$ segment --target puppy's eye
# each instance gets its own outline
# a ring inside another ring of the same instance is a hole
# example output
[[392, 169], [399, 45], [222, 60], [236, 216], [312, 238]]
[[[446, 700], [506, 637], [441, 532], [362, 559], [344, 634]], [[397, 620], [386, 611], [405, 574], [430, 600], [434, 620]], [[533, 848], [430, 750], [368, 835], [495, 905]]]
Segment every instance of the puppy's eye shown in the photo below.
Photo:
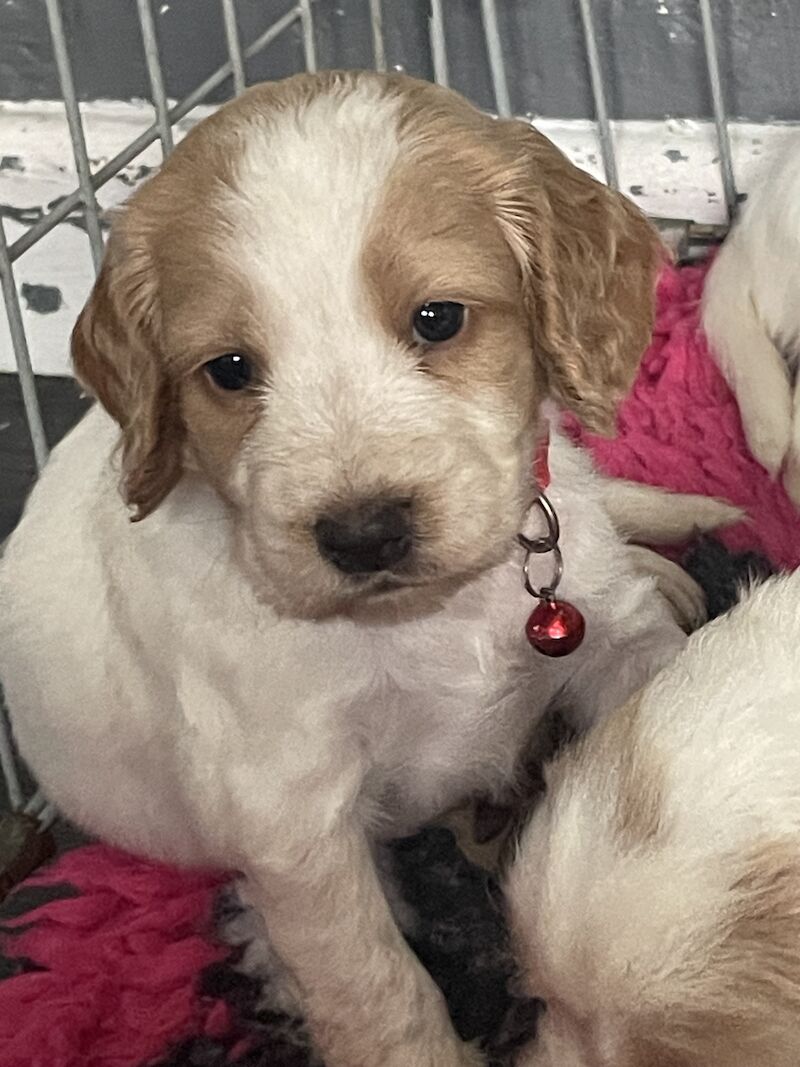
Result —
[[446, 301], [425, 303], [415, 311], [413, 318], [413, 331], [415, 340], [421, 343], [438, 343], [451, 339], [462, 329], [466, 316], [466, 309], [464, 305], [456, 302]]
[[219, 356], [205, 364], [205, 370], [214, 383], [220, 388], [227, 391], [238, 391], [248, 387], [253, 377], [253, 369], [249, 360], [241, 354], [232, 352]]

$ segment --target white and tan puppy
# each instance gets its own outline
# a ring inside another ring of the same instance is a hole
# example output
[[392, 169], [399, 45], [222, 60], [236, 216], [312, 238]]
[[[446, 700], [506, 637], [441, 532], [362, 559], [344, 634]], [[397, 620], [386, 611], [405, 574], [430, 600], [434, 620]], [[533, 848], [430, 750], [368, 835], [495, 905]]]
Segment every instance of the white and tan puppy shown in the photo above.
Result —
[[795, 1067], [800, 1060], [800, 582], [798, 574], [768, 581], [732, 611], [692, 636], [686, 649], [639, 695], [560, 756], [548, 772], [548, 792], [523, 835], [507, 884], [512, 924], [528, 991], [547, 1000], [537, 1041], [519, 1058], [523, 1067]]
[[[621, 703], [682, 647], [684, 637], [668, 606], [613, 523], [671, 537], [734, 515], [731, 509], [602, 480], [586, 457], [554, 433], [550, 461], [566, 568], [562, 591], [587, 617], [587, 639], [569, 658], [549, 661], [528, 646], [523, 628], [534, 603], [523, 588], [517, 530], [534, 531], [532, 465], [541, 404], [548, 396], [594, 425], [608, 427], [648, 340], [659, 249], [651, 228], [633, 206], [573, 167], [525, 122], [493, 121], [447, 90], [398, 76], [320, 74], [256, 87], [197, 127], [131, 202], [113, 228], [99, 280], [73, 334], [77, 375], [101, 402], [53, 454], [0, 567], [0, 671], [19, 744], [49, 794], [72, 819], [108, 840], [150, 856], [238, 869], [295, 988], [328, 1067], [455, 1067], [480, 1058], [457, 1040], [441, 998], [396, 928], [372, 860], [376, 840], [413, 829], [476, 791], [502, 797], [536, 725], [556, 698], [581, 724]], [[532, 562], [531, 581], [547, 585], [554, 561], [543, 555]]]
[[704, 288], [703, 323], [712, 351], [737, 400], [750, 451], [774, 478], [781, 476], [789, 496], [800, 507], [800, 390], [797, 383], [797, 364], [800, 348], [800, 141], [795, 141], [773, 164], [741, 209], [741, 214], [713, 264]]

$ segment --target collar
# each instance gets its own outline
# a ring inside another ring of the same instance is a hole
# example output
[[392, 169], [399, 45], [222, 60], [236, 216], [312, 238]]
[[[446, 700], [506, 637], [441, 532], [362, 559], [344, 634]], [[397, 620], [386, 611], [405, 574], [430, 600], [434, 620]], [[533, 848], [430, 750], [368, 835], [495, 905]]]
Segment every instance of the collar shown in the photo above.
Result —
[[535, 481], [540, 493], [544, 493], [550, 485], [549, 450], [550, 437], [549, 426], [546, 422], [539, 435], [538, 441], [534, 455], [533, 468]]

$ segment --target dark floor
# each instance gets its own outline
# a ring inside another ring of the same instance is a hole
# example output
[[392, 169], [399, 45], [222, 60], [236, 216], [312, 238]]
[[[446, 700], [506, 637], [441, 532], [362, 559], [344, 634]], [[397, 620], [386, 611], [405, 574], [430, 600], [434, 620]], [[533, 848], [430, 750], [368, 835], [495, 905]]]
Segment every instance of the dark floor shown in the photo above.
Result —
[[[8, 536], [18, 520], [28, 493], [35, 479], [34, 457], [18, 379], [15, 374], [0, 374], [0, 542]], [[89, 401], [81, 397], [77, 386], [71, 378], [37, 377], [37, 387], [47, 439], [51, 447], [71, 428], [89, 405]]]

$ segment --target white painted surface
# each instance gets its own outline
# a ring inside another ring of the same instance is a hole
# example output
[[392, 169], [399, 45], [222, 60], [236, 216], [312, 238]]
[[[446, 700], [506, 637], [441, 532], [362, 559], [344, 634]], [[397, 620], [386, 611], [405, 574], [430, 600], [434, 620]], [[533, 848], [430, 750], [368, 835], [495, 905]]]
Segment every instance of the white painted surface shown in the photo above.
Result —
[[[713, 125], [706, 122], [667, 120], [660, 122], [620, 122], [615, 127], [621, 186], [650, 215], [691, 218], [700, 222], [724, 222], [724, 209]], [[0, 103], [0, 157], [19, 157], [17, 165], [0, 168], [0, 205], [39, 210], [58, 197], [70, 193], [77, 184], [63, 108], [54, 102]], [[64, 299], [58, 311], [43, 314], [22, 306], [35, 371], [44, 374], [68, 373], [68, 334], [90, 287], [93, 277], [87, 237], [81, 229], [65, 221], [15, 263], [18, 288], [24, 283], [58, 287]], [[96, 170], [153, 122], [153, 111], [149, 104], [108, 101], [84, 105], [83, 112], [89, 155]], [[795, 126], [734, 123], [730, 129], [738, 185], [742, 192], [750, 189], [770, 159], [790, 137], [800, 139], [800, 132]], [[592, 122], [537, 119], [535, 124], [576, 163], [601, 178], [599, 145]], [[100, 190], [99, 200], [104, 209], [121, 203], [138, 181], [140, 166], [157, 167], [161, 149], [156, 143]], [[4, 315], [0, 315], [0, 371], [14, 370], [14, 357]], [[211, 109], [198, 109], [176, 128], [176, 140]], [[5, 217], [6, 232], [10, 243], [23, 233], [26, 225]]]

